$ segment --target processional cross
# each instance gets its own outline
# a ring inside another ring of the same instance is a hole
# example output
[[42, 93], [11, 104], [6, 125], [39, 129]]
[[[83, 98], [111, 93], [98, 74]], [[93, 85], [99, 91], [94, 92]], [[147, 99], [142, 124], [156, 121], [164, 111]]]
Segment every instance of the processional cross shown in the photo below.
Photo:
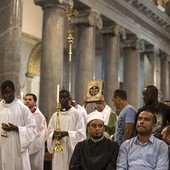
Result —
[[69, 50], [68, 52], [69, 56], [69, 70], [68, 68], [69, 72], [69, 91], [71, 94], [71, 87], [72, 69], [71, 70], [72, 66], [71, 64], [72, 60], [72, 46], [74, 38], [72, 34], [73, 34], [73, 28], [72, 24], [71, 19], [72, 16], [76, 16], [78, 15], [78, 11], [76, 10], [77, 9], [73, 10], [73, 7], [69, 5], [67, 5], [66, 10], [65, 12], [61, 13], [61, 16], [65, 16], [66, 14], [68, 23], [67, 30], [68, 35], [67, 39]]

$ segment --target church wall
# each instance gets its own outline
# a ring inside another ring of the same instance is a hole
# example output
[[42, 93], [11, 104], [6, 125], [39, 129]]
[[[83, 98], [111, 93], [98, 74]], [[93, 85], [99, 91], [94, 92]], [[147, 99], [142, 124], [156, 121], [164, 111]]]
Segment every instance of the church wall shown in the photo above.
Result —
[[[29, 40], [24, 39], [23, 43], [22, 44], [22, 51], [21, 60], [23, 64], [21, 64], [21, 71], [22, 69], [20, 81], [21, 83], [21, 91], [25, 93], [31, 91], [38, 94], [39, 90], [39, 76], [35, 76], [34, 78], [26, 76], [28, 64], [29, 62], [29, 58], [33, 48], [38, 41], [32, 42]], [[42, 24], [41, 21], [43, 17], [41, 8], [36, 6], [33, 4], [29, 2], [24, 1], [23, 26], [23, 32], [30, 34], [36, 37], [40, 38], [41, 36], [40, 25]], [[79, 46], [79, 44], [77, 44], [77, 38], [79, 37], [79, 33], [76, 26], [74, 28], [74, 40], [73, 44], [72, 67], [72, 94], [73, 98], [75, 96], [76, 86], [77, 67], [77, 63], [79, 58], [76, 53], [77, 49]], [[102, 53], [101, 55], [102, 49], [102, 41], [100, 38], [98, 33], [96, 31], [96, 38], [95, 71], [95, 79], [104, 79], [103, 70]], [[66, 30], [67, 24], [66, 25], [67, 20], [65, 20], [64, 25], [64, 39], [63, 37], [64, 43], [64, 65], [63, 69], [64, 71], [63, 84], [63, 88], [68, 89], [68, 51], [67, 46], [68, 48], [67, 39], [67, 34]], [[146, 66], [148, 61], [146, 61], [146, 57], [143, 58], [141, 58], [140, 63], [140, 99], [140, 106], [143, 104], [141, 92], [145, 85], [147, 85], [146, 80], [146, 79], [150, 80], [147, 78], [148, 72], [147, 70], [152, 69]], [[157, 86], [161, 93], [161, 81], [160, 83], [161, 76], [160, 67], [161, 67], [160, 63], [160, 59], [157, 55], [155, 66], [156, 72], [154, 72], [154, 79], [153, 83]], [[139, 34], [136, 36], [142, 38], [146, 38], [147, 33], [149, 36], [147, 40], [151, 38], [153, 42], [156, 37], [149, 30], [148, 32], [141, 27], [138, 31], [134, 32]], [[124, 68], [123, 63], [123, 58], [122, 53], [120, 57], [119, 76], [119, 83], [122, 83], [122, 86], [124, 81], [123, 72]], [[26, 10], [26, 6], [32, 9], [32, 4], [34, 7], [34, 9], [31, 15], [28, 17], [26, 14], [27, 8]], [[118, 19], [115, 15], [115, 18], [109, 15], [109, 19], [114, 21], [118, 21]], [[29, 20], [29, 17], [34, 16], [32, 15], [36, 15], [33, 22], [33, 20]], [[161, 42], [160, 40], [158, 44], [156, 41], [156, 45], [158, 49]], [[38, 9], [38, 14], [33, 13]], [[123, 20], [121, 20], [120, 23], [123, 23]], [[139, 33], [140, 29], [141, 29], [141, 33]], [[145, 31], [145, 34], [142, 33]], [[32, 25], [32, 27], [28, 26]], [[128, 33], [130, 32], [126, 30]], [[33, 39], [35, 38], [31, 38], [29, 39]], [[106, 13], [103, 14], [107, 14], [107, 11]], [[134, 30], [135, 28], [131, 29]], [[34, 31], [31, 30], [34, 29]], [[37, 21], [39, 22], [34, 22]], [[127, 24], [126, 22], [125, 25]]]

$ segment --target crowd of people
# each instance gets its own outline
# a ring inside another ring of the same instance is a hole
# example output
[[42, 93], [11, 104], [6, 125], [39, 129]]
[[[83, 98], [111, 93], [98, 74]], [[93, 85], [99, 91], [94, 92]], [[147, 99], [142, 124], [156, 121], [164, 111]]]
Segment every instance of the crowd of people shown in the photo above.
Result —
[[169, 99], [163, 103], [158, 100], [158, 90], [155, 86], [151, 85], [146, 86], [142, 92], [143, 96], [144, 106], [136, 110], [133, 106], [128, 103], [128, 97], [126, 91], [122, 89], [116, 89], [113, 93], [112, 99], [115, 110], [108, 106], [102, 94], [95, 103], [94, 109], [88, 114], [86, 108], [88, 103], [84, 96], [84, 106], [80, 106], [77, 101], [73, 99], [68, 90], [61, 90], [59, 93], [59, 108], [51, 117], [48, 124], [43, 114], [37, 106], [37, 98], [35, 94], [27, 93], [24, 97], [24, 102], [15, 97], [15, 88], [14, 83], [10, 80], [6, 80], [1, 85], [1, 95], [2, 99], [0, 102], [0, 121], [1, 125], [0, 132], [0, 170], [44, 170], [45, 142], [48, 152], [52, 154], [52, 170], [166, 170], [170, 169], [169, 163], [170, 149], [170, 112]]

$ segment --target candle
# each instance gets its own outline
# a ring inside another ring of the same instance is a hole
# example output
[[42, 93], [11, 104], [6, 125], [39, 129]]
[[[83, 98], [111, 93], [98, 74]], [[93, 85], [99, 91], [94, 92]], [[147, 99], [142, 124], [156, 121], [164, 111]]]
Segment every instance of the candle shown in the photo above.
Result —
[[21, 100], [23, 100], [23, 93], [24, 95], [23, 91], [20, 92]]
[[60, 85], [58, 83], [57, 88], [57, 103], [59, 103], [59, 91]]

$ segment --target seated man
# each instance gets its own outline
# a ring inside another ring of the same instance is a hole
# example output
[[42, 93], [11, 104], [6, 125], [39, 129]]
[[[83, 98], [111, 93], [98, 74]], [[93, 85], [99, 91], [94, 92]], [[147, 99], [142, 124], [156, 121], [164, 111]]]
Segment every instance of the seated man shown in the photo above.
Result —
[[[164, 127], [161, 133], [162, 137], [162, 140], [167, 143], [169, 151], [169, 160], [170, 158], [170, 125], [169, 125], [165, 127]], [[170, 160], [169, 162], [169, 170], [170, 170]]]
[[121, 146], [120, 149], [117, 164], [117, 170], [164, 170], [168, 170], [169, 159], [168, 156], [168, 147], [165, 142], [157, 138], [152, 135], [152, 131], [155, 126], [157, 122], [157, 119], [155, 114], [151, 110], [147, 109], [139, 113], [139, 116], [138, 116], [136, 128], [138, 133], [138, 136], [125, 141]]
[[70, 170], [90, 169], [103, 170], [105, 169], [110, 170], [116, 170], [116, 165], [117, 157], [119, 149], [119, 145], [115, 142], [108, 139], [104, 137], [105, 126], [104, 125], [104, 119], [102, 113], [97, 111], [95, 111], [87, 115], [87, 129], [90, 136], [90, 139], [85, 140], [78, 143], [75, 148], [70, 162], [69, 169]]
[[[106, 136], [110, 137], [109, 136], [114, 134], [115, 132], [115, 128], [117, 119], [116, 114], [111, 108], [111, 107], [106, 104], [105, 100], [103, 95], [101, 95], [98, 102], [97, 100], [95, 103], [95, 110], [102, 113], [102, 114], [104, 118], [105, 131], [109, 134], [106, 134], [105, 132], [105, 136]], [[84, 99], [84, 105], [85, 109], [88, 103], [87, 100], [87, 96], [85, 96]]]

